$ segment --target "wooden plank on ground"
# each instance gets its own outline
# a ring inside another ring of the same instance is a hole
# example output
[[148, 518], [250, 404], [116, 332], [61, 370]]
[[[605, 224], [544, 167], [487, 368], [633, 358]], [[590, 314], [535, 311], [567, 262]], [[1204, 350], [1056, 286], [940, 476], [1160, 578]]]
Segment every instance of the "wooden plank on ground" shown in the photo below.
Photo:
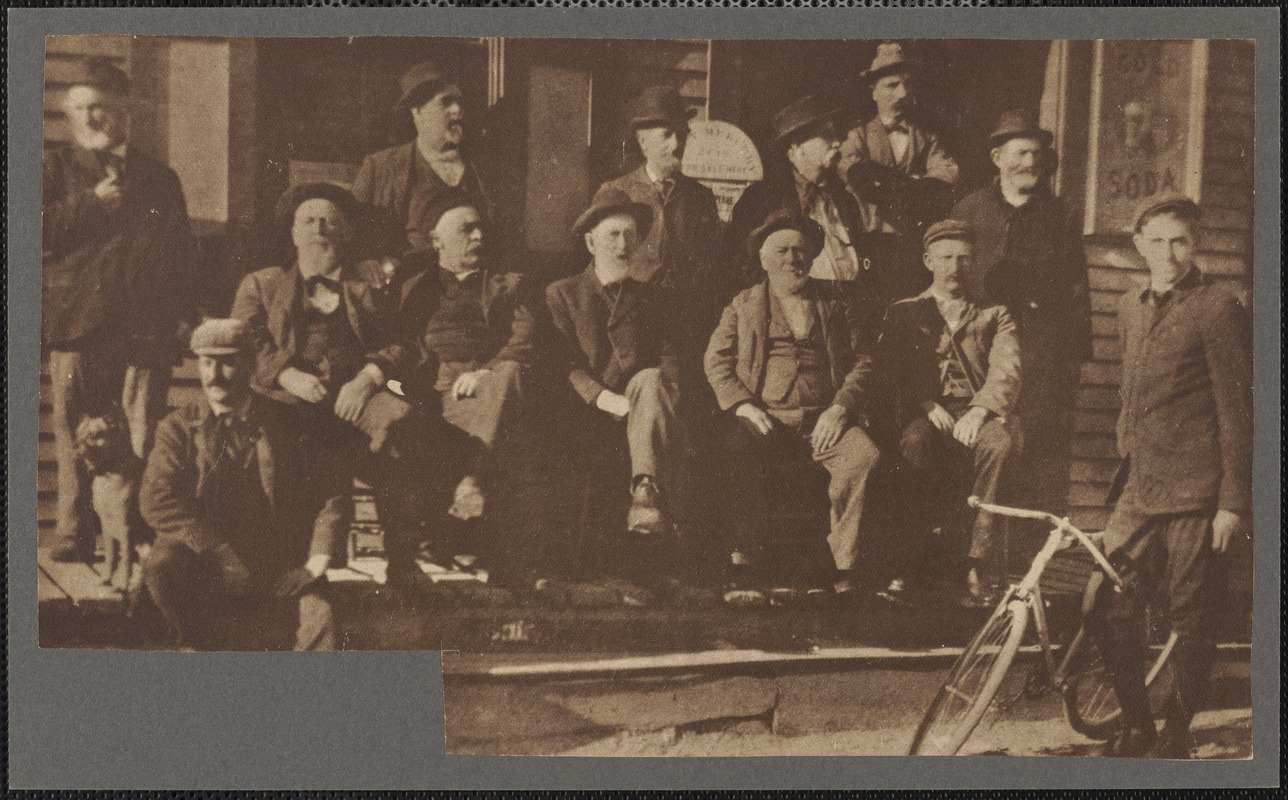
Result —
[[[74, 605], [84, 610], [100, 612], [113, 612], [123, 610], [123, 598], [119, 592], [104, 584], [103, 576], [95, 568], [83, 563], [59, 563], [53, 560], [46, 549], [42, 548], [38, 552], [38, 564], [41, 570], [69, 596]], [[97, 569], [105, 569], [100, 562]]]

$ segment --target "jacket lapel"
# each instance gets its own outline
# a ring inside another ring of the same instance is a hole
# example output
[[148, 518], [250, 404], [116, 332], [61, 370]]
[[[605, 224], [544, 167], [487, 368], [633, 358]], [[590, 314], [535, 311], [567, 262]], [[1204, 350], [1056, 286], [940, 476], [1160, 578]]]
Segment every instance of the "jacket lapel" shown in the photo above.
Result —
[[368, 290], [366, 283], [348, 276], [342, 276], [343, 296], [347, 317], [354, 334], [360, 342], [367, 342], [366, 335], [362, 322], [364, 316], [361, 312], [364, 308]]
[[873, 161], [886, 166], [897, 166], [886, 130], [879, 117], [873, 117], [869, 122], [867, 128], [868, 149], [870, 157]]

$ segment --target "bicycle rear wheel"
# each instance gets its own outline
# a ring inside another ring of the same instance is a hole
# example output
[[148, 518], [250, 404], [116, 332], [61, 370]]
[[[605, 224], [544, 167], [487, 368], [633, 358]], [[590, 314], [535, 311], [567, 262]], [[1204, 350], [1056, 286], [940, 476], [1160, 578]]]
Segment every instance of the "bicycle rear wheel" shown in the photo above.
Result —
[[[1066, 719], [1075, 731], [1091, 739], [1109, 740], [1120, 727], [1121, 710], [1100, 653], [1085, 626], [1075, 636], [1060, 668], [1062, 697]], [[1156, 614], [1149, 623], [1151, 632], [1145, 685], [1149, 688], [1150, 708], [1156, 717], [1162, 713], [1170, 691], [1171, 678], [1167, 663], [1176, 641], [1176, 634], [1161, 627]]]
[[955, 755], [969, 737], [990, 705], [1020, 646], [1029, 618], [1028, 608], [1022, 600], [1014, 598], [997, 609], [956, 662], [926, 713], [914, 737], [909, 755]]

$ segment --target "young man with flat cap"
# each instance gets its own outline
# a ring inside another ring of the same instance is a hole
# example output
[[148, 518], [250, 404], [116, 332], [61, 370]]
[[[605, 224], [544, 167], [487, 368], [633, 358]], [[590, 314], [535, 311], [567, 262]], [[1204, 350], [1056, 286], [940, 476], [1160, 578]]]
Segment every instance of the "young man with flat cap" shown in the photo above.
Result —
[[353, 183], [353, 194], [358, 201], [380, 210], [393, 230], [385, 232], [390, 241], [381, 243], [384, 254], [402, 258], [404, 262], [395, 281], [400, 282], [426, 269], [434, 253], [431, 235], [435, 224], [427, 219], [427, 211], [438, 195], [450, 189], [457, 189], [478, 197], [488, 217], [495, 216], [489, 196], [475, 166], [465, 154], [466, 118], [462, 93], [454, 77], [432, 62], [421, 62], [409, 68], [399, 81], [400, 96], [393, 109], [395, 116], [409, 115], [416, 132], [414, 140], [369, 155], [365, 158]]
[[164, 413], [174, 360], [181, 347], [193, 308], [195, 245], [178, 176], [170, 168], [137, 150], [129, 141], [130, 83], [125, 74], [106, 60], [92, 59], [78, 63], [61, 103], [73, 140], [44, 153], [42, 168], [42, 348], [48, 351], [58, 472], [57, 545], [53, 558], [62, 561], [89, 561], [95, 552], [95, 516], [91, 502], [91, 477], [75, 452], [75, 430], [83, 417], [101, 416], [118, 404], [128, 425], [134, 455], [145, 459], [156, 423]]
[[671, 530], [665, 500], [673, 488], [678, 433], [676, 417], [677, 392], [671, 318], [672, 303], [664, 287], [631, 279], [631, 264], [653, 222], [653, 209], [613, 187], [602, 187], [573, 227], [573, 234], [581, 238], [592, 257], [585, 272], [549, 284], [545, 297], [555, 330], [557, 346], [573, 390], [603, 419], [623, 423], [631, 464], [631, 502], [626, 528], [640, 534], [662, 534]]
[[[1221, 624], [1222, 556], [1233, 543], [1251, 535], [1253, 384], [1251, 316], [1232, 291], [1206, 275], [1197, 265], [1199, 208], [1188, 196], [1165, 195], [1148, 198], [1138, 210], [1133, 241], [1148, 270], [1147, 280], [1123, 293], [1117, 312], [1124, 353], [1117, 441], [1126, 480], [1104, 533], [1105, 554], [1121, 573], [1128, 587], [1120, 594], [1098, 576], [1088, 588], [1089, 621], [1123, 713], [1123, 730], [1106, 747], [1105, 755], [1186, 759], [1192, 754], [1190, 725], [1206, 694], [1216, 638]], [[1161, 734], [1156, 730], [1145, 683], [1144, 607], [1152, 597], [1165, 611], [1177, 641], [1169, 661], [1174, 681]]]
[[350, 477], [357, 473], [373, 485], [384, 535], [390, 583], [431, 591], [415, 561], [422, 539], [421, 521], [430, 505], [446, 505], [429, 453], [452, 440], [437, 408], [423, 408], [424, 400], [414, 404], [389, 390], [385, 384], [412, 358], [389, 299], [366, 280], [351, 251], [355, 236], [356, 201], [346, 190], [326, 182], [295, 186], [282, 197], [276, 209], [277, 226], [290, 232], [295, 257], [291, 263], [262, 269], [245, 276], [235, 296], [232, 315], [251, 325], [257, 348], [253, 388], [287, 406], [287, 416], [319, 451], [338, 461]]
[[999, 172], [993, 183], [958, 202], [950, 217], [969, 223], [975, 235], [973, 258], [963, 274], [968, 297], [981, 306], [1004, 304], [1018, 327], [1025, 384], [1018, 404], [1024, 442], [1016, 464], [1014, 494], [1026, 503], [1063, 515], [1067, 503], [1073, 419], [1081, 363], [1091, 358], [1091, 319], [1087, 269], [1080, 226], [1048, 185], [1052, 134], [1038, 126], [1036, 115], [1026, 109], [1003, 112], [991, 137], [991, 157]]
[[816, 223], [793, 210], [778, 210], [749, 236], [747, 247], [758, 260], [767, 278], [738, 294], [728, 306], [710, 340], [705, 359], [706, 373], [721, 409], [729, 414], [721, 468], [729, 491], [728, 505], [733, 515], [729, 561], [734, 577], [729, 602], [755, 602], [769, 565], [765, 553], [769, 505], [773, 495], [767, 479], [773, 460], [818, 464], [830, 474], [831, 527], [827, 539], [837, 574], [834, 582], [837, 593], [854, 597], [854, 570], [859, 560], [859, 537], [868, 477], [880, 455], [865, 430], [871, 365], [870, 352], [850, 318], [847, 306], [810, 276], [811, 265], [824, 246], [824, 232]]
[[1017, 328], [1004, 306], [978, 306], [967, 297], [963, 276], [973, 256], [973, 230], [963, 221], [948, 219], [930, 225], [924, 236], [924, 265], [933, 276], [932, 285], [916, 297], [895, 302], [887, 309], [876, 351], [876, 368], [889, 392], [905, 484], [895, 499], [906, 537], [891, 549], [894, 576], [882, 597], [898, 603], [925, 553], [917, 544], [935, 520], [945, 518], [944, 509], [952, 509], [957, 517], [972, 517], [968, 538], [968, 602], [986, 603], [992, 586], [1003, 575], [997, 561], [996, 522], [993, 515], [982, 511], [972, 516], [963, 503], [969, 493], [988, 503], [996, 500], [1000, 478], [1012, 449], [1007, 424], [1014, 414], [1022, 379]]
[[162, 421], [141, 482], [140, 501], [143, 518], [157, 531], [157, 540], [143, 567], [145, 586], [183, 649], [264, 649], [331, 650], [337, 645], [333, 613], [325, 589], [325, 571], [343, 548], [353, 516], [352, 481], [296, 434], [296, 428], [282, 418], [283, 409], [250, 389], [255, 366], [255, 344], [242, 320], [209, 318], [194, 330], [191, 340], [204, 397], [174, 411]]

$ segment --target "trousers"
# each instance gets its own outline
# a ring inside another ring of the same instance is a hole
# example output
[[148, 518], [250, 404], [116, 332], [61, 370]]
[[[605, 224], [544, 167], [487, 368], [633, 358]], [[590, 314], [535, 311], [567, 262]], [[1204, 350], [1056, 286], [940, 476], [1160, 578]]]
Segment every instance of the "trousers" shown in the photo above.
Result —
[[144, 582], [153, 601], [176, 635], [178, 646], [205, 649], [265, 650], [276, 649], [313, 650], [335, 650], [337, 638], [333, 608], [324, 588], [312, 590], [294, 601], [278, 598], [270, 594], [273, 582], [285, 569], [255, 573], [251, 591], [246, 596], [233, 596], [209, 556], [194, 551], [179, 533], [159, 537], [143, 568]]
[[468, 435], [474, 444], [474, 455], [464, 467], [466, 473], [481, 477], [479, 473], [490, 471], [488, 455], [494, 452], [498, 444], [509, 432], [521, 410], [523, 394], [521, 366], [515, 362], [506, 361], [498, 364], [480, 379], [473, 396], [458, 398], [450, 388], [441, 392], [442, 414], [444, 421]]
[[[91, 476], [76, 454], [75, 431], [82, 417], [102, 415], [115, 403], [119, 404], [128, 425], [131, 447], [138, 458], [145, 460], [156, 424], [166, 410], [166, 402], [171, 376], [169, 366], [146, 366], [120, 363], [107, 347], [73, 351], [52, 350], [49, 360], [57, 474], [56, 532], [60, 548], [75, 548], [93, 552], [98, 527]], [[137, 514], [137, 510], [116, 508], [110, 513], [123, 518]], [[100, 507], [112, 504], [117, 498], [102, 497], [97, 500]]]
[[659, 368], [647, 368], [635, 374], [625, 388], [625, 394], [631, 407], [625, 422], [632, 472], [632, 476], [653, 475], [664, 486], [674, 485], [675, 463], [675, 449], [677, 438], [677, 409], [678, 393], [670, 381], [664, 379]]

